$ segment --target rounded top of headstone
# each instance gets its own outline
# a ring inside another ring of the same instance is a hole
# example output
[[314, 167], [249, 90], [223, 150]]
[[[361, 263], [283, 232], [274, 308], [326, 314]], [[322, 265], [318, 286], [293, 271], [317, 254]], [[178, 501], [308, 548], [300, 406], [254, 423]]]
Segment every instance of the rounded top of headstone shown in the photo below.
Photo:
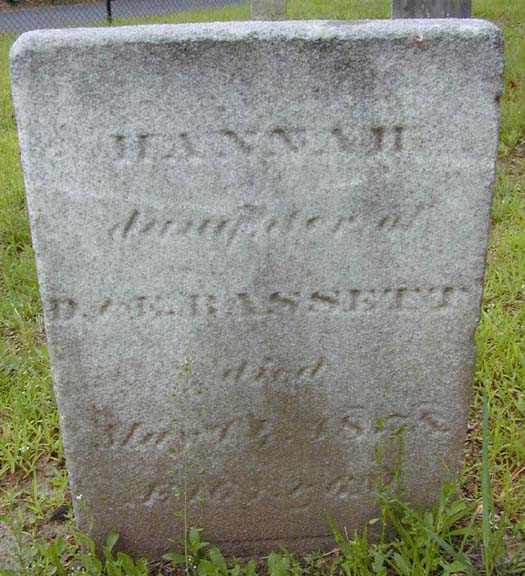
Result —
[[10, 53], [11, 61], [15, 60], [23, 53], [47, 48], [52, 49], [62, 46], [75, 47], [95, 46], [135, 43], [164, 43], [190, 41], [236, 41], [249, 38], [265, 40], [290, 39], [363, 39], [380, 37], [385, 38], [424, 38], [428, 40], [437, 37], [455, 36], [469, 38], [473, 36], [488, 37], [501, 41], [501, 33], [498, 27], [489, 21], [474, 19], [409, 19], [399, 20], [328, 21], [324, 20], [267, 22], [263, 21], [220, 22], [162, 25], [127, 26], [114, 28], [88, 28], [30, 31], [21, 35], [12, 46]]

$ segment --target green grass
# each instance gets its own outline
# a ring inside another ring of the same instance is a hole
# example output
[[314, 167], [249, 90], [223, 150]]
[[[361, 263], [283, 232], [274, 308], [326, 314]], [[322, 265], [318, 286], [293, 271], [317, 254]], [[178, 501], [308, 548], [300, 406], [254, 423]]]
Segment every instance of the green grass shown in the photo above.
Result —
[[[474, 0], [474, 15], [496, 21], [504, 30], [506, 45], [506, 72], [502, 108], [500, 148], [482, 318], [476, 337], [478, 353], [466, 461], [458, 500], [445, 490], [440, 508], [432, 514], [417, 514], [395, 498], [383, 497], [380, 521], [388, 518], [398, 534], [390, 540], [371, 544], [363, 533], [348, 541], [333, 527], [338, 554], [306, 557], [303, 561], [277, 553], [262, 564], [271, 574], [413, 574], [525, 574], [521, 545], [525, 538], [525, 89], [525, 1]], [[49, 522], [49, 516], [68, 499], [67, 479], [54, 400], [26, 210], [15, 123], [9, 89], [7, 54], [14, 37], [0, 37], [0, 333], [0, 514], [0, 574], [68, 574], [75, 565], [85, 574], [147, 574], [148, 567], [112, 553], [110, 540], [104, 560], [96, 560], [88, 539], [76, 532], [69, 517], [65, 523]], [[290, 0], [288, 18], [350, 19], [388, 17], [388, 0]], [[191, 22], [250, 18], [248, 5], [144, 19], [140, 22]], [[254, 566], [231, 565], [225, 569], [220, 556], [209, 546], [200, 552], [192, 549], [192, 559], [207, 574], [253, 574]], [[19, 550], [14, 571], [3, 569], [2, 543], [12, 533], [14, 551]], [[485, 427], [481, 417], [486, 406]]]

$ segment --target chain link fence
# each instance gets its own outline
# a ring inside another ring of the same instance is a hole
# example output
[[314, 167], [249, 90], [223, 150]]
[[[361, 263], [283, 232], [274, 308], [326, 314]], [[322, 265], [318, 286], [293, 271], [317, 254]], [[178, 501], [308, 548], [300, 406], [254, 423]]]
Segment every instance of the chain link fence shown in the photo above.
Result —
[[142, 18], [152, 16], [160, 16], [177, 12], [199, 10], [209, 8], [221, 8], [234, 5], [248, 4], [250, 0], [108, 0], [96, 1], [90, 0], [80, 3], [65, 3], [49, 1], [11, 0], [0, 0], [0, 34], [20, 33], [29, 30], [49, 28], [76, 27], [105, 24], [109, 24], [122, 19]]

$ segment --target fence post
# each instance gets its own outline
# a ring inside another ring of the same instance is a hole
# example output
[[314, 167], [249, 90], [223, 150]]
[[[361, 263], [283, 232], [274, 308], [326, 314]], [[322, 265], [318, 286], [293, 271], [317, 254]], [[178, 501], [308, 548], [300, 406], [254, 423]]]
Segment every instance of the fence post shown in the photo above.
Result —
[[391, 0], [391, 17], [395, 19], [400, 18], [471, 18], [472, 0]]
[[106, 6], [107, 18], [107, 22], [110, 26], [112, 23], [112, 13], [111, 0], [106, 0]]
[[285, 20], [287, 17], [287, 0], [251, 0], [251, 14], [252, 20]]

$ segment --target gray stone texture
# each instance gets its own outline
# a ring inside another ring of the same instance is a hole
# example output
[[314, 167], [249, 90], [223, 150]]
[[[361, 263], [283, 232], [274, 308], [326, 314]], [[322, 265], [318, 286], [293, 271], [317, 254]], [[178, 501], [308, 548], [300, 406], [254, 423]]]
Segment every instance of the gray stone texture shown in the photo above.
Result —
[[[119, 531], [122, 545], [130, 552], [156, 557], [182, 538], [181, 511], [229, 554], [258, 554], [282, 544], [297, 552], [333, 544], [326, 513], [351, 533], [376, 513], [377, 447], [383, 454], [383, 478], [391, 477], [402, 439], [402, 487], [413, 504], [426, 507], [436, 500], [442, 481], [455, 476], [461, 468], [474, 360], [473, 336], [479, 317], [498, 133], [498, 107], [503, 65], [502, 38], [496, 26], [482, 21], [401, 21], [232, 23], [34, 32], [21, 36], [11, 51], [12, 80], [35, 253], [54, 380], [73, 495], [85, 502], [98, 543], [111, 528]], [[189, 375], [179, 375], [184, 358], [194, 362]], [[88, 524], [77, 504], [80, 526]]]
[[287, 0], [251, 0], [251, 14], [253, 20], [265, 20], [269, 21], [280, 20], [285, 20], [287, 16]]
[[472, 0], [391, 0], [391, 12], [392, 18], [470, 18], [472, 9]]

